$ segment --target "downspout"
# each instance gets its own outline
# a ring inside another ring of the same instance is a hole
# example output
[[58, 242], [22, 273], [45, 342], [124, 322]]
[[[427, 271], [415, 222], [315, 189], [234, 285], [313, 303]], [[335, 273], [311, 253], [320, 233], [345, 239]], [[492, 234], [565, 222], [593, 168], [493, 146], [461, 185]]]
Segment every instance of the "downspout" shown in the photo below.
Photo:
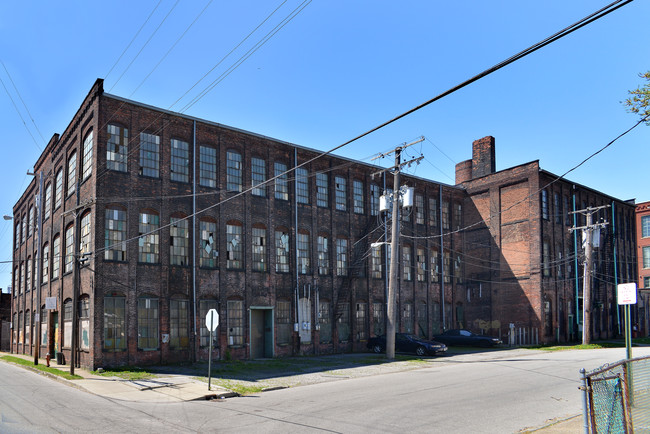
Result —
[[192, 278], [193, 300], [193, 342], [192, 361], [196, 361], [197, 357], [197, 347], [196, 343], [197, 335], [197, 315], [196, 302], [197, 304], [196, 295], [196, 271], [197, 267], [196, 258], [197, 241], [196, 232], [197, 234], [196, 217], [196, 170], [196, 121], [193, 121], [193, 179], [192, 192], [193, 190], [192, 199], [192, 247], [193, 245], [192, 254]]
[[[614, 278], [615, 288], [619, 287], [618, 286], [618, 278], [617, 255], [617, 237], [616, 230], [615, 207], [615, 203], [613, 200], [611, 205], [612, 213], [612, 226], [613, 246], [614, 268]], [[618, 334], [621, 335], [620, 309], [618, 305], [618, 291], [614, 290], [617, 298], [617, 305], [616, 310], [617, 314], [617, 318]]]
[[444, 331], [446, 328], [446, 321], [445, 298], [445, 286], [444, 282], [445, 278], [444, 261], [443, 233], [442, 206], [443, 202], [442, 193], [442, 185], [439, 185], [439, 207], [440, 211], [439, 216], [440, 240], [440, 256], [439, 263], [441, 271], [441, 302], [442, 324], [442, 330]]
[[296, 310], [296, 321], [294, 327], [294, 332], [299, 332], [299, 326], [300, 322], [299, 313], [299, 267], [298, 244], [298, 200], [297, 202], [298, 194], [298, 175], [297, 168], [298, 164], [297, 155], [297, 148], [294, 148], [294, 205], [295, 209], [294, 218], [294, 238], [296, 273], [296, 292], [295, 290], [296, 298], [295, 302]]
[[[577, 234], [577, 230], [573, 230], [574, 252], [574, 258], [575, 280], [575, 298], [576, 324], [579, 325], [580, 323], [580, 309], [578, 305], [579, 297], [579, 288], [578, 265]], [[574, 191], [572, 196], [573, 208], [573, 227], [575, 228], [577, 225], [576, 208], [575, 185], [572, 186]], [[576, 329], [576, 334], [578, 331]]]

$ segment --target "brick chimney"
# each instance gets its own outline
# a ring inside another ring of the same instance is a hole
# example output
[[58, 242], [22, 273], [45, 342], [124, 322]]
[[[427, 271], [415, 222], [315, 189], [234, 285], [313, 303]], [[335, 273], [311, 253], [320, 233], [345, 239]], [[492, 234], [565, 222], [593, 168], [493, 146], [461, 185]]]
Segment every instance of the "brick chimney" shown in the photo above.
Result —
[[495, 138], [491, 136], [487, 136], [473, 142], [472, 169], [472, 179], [474, 179], [494, 173], [496, 170], [495, 147]]

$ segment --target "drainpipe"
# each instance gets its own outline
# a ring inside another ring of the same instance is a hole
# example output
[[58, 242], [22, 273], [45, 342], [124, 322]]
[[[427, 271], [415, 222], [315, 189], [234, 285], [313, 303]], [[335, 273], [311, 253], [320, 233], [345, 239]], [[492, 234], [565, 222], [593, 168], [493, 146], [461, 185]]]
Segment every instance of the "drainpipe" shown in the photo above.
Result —
[[196, 290], [196, 268], [197, 270], [196, 255], [197, 244], [196, 235], [197, 231], [196, 220], [196, 193], [196, 162], [197, 158], [196, 147], [196, 121], [193, 121], [193, 166], [192, 189], [193, 193], [192, 204], [192, 255], [192, 279], [193, 301], [193, 319], [192, 317], [193, 326], [192, 361], [196, 361], [197, 357], [197, 348], [196, 344], [197, 332], [197, 327]]

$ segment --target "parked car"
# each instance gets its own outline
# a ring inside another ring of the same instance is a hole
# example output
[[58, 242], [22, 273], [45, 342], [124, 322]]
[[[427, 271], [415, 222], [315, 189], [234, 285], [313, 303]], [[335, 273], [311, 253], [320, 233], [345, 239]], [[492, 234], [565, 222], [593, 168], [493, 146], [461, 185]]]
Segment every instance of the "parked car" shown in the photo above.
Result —
[[490, 347], [502, 344], [502, 341], [498, 338], [492, 336], [480, 335], [475, 334], [467, 330], [461, 329], [451, 329], [453, 330], [448, 330], [441, 334], [434, 336], [434, 339], [449, 346], [457, 345], [460, 346], [469, 346]]
[[[401, 352], [414, 353], [419, 356], [430, 355], [440, 355], [447, 351], [447, 346], [439, 342], [426, 340], [411, 334], [401, 333], [396, 333], [395, 338], [395, 348], [396, 352]], [[385, 352], [386, 346], [386, 335], [374, 337], [369, 339], [367, 344], [367, 348], [376, 353], [381, 353]]]

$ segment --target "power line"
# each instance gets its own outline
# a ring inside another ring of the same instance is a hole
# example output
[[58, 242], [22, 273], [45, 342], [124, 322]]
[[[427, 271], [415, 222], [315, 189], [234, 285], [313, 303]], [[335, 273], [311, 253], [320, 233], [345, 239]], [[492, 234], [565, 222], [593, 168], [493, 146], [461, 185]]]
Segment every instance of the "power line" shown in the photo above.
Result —
[[0, 61], [16, 93], [20, 99], [32, 122], [38, 133], [45, 144], [48, 142], [44, 138], [33, 117], [21, 95], [12, 78], [11, 75], [5, 65], [4, 62]]

